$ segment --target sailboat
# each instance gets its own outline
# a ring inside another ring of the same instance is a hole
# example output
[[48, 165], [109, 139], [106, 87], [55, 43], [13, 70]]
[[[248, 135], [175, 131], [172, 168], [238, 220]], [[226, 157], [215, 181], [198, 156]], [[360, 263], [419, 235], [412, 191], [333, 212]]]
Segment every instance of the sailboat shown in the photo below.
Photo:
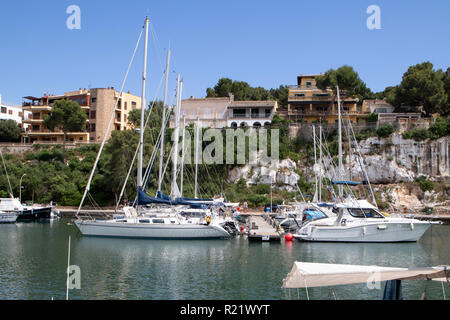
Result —
[[[144, 190], [142, 171], [144, 133], [145, 129], [144, 121], [146, 76], [149, 18], [145, 19], [145, 38], [142, 92], [141, 123], [138, 164], [138, 192], [136, 207], [124, 207], [124, 217], [107, 220], [86, 220], [78, 218], [74, 223], [84, 236], [127, 238], [162, 239], [209, 239], [228, 238], [232, 237], [225, 224], [215, 220], [212, 215], [207, 215], [205, 211], [201, 219], [191, 219], [180, 214], [179, 204], [183, 204], [182, 199], [178, 199], [179, 193], [176, 180], [178, 157], [178, 138], [174, 141], [173, 168], [172, 197], [165, 196], [159, 190], [158, 197], [154, 198], [147, 195]], [[178, 74], [177, 85], [177, 99], [175, 117], [177, 124], [175, 128], [175, 136], [178, 137], [182, 84]], [[156, 203], [169, 205], [167, 209], [154, 212], [141, 212], [141, 207], [146, 203]], [[84, 199], [87, 194], [94, 171], [105, 142], [104, 139], [98, 155], [83, 197], [78, 210], [77, 217]], [[168, 73], [166, 68], [166, 78]]]
[[[359, 200], [353, 195], [344, 196], [342, 187], [359, 184], [351, 181], [345, 181], [343, 177], [342, 144], [341, 112], [339, 88], [337, 86], [338, 116], [338, 136], [339, 150], [337, 180], [332, 180], [333, 184], [337, 185], [339, 194], [334, 203], [305, 203], [300, 206], [300, 212], [303, 218], [301, 226], [293, 237], [302, 241], [343, 242], [417, 242], [433, 223], [410, 218], [392, 217], [382, 212], [374, 205], [366, 200]], [[362, 171], [372, 199], [375, 200], [363, 166]]]

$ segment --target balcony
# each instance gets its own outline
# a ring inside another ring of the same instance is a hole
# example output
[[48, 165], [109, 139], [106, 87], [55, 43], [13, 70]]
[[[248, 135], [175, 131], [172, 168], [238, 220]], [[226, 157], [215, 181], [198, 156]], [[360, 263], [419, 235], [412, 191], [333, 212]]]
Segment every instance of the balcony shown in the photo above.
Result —
[[288, 99], [289, 102], [293, 101], [297, 102], [308, 102], [312, 103], [317, 102], [327, 102], [331, 103], [333, 99], [332, 96], [289, 96]]
[[24, 112], [25, 111], [48, 111], [48, 112], [52, 110], [52, 106], [46, 105], [32, 105], [29, 103], [24, 103], [22, 108]]
[[264, 115], [256, 114], [231, 114], [230, 117], [232, 119], [264, 119], [271, 120], [273, 116], [273, 114], [262, 114]]

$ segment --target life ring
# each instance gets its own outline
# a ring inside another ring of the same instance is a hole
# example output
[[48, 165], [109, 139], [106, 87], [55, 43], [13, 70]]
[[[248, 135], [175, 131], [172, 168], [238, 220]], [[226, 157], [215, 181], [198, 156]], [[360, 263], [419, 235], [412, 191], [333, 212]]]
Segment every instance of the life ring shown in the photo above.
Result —
[[209, 225], [211, 222], [211, 216], [207, 216], [206, 219], [206, 223]]

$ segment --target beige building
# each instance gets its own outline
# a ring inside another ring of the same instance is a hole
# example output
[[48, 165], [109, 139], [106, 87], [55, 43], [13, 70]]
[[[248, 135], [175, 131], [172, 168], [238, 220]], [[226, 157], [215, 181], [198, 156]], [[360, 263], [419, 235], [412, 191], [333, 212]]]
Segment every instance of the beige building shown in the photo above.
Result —
[[[185, 117], [186, 125], [193, 122], [197, 122], [197, 117], [202, 127], [218, 128], [231, 127], [253, 127], [257, 128], [269, 125], [278, 106], [277, 101], [235, 101], [233, 95], [229, 97], [209, 98], [193, 98], [182, 100], [181, 111], [181, 123]], [[170, 127], [174, 128], [174, 120], [172, 116]]]
[[[338, 106], [337, 99], [331, 89], [323, 90], [316, 87], [316, 78], [322, 74], [316, 74], [314, 75], [301, 75], [297, 77], [297, 85], [288, 86], [289, 91], [288, 100], [288, 109], [279, 112], [280, 116], [288, 120], [302, 120], [308, 123], [319, 120], [325, 121], [331, 124], [337, 122], [338, 116]], [[360, 119], [364, 119], [367, 113], [364, 109], [358, 109], [359, 98], [354, 97], [342, 97], [341, 106], [344, 113], [347, 114], [352, 122], [356, 122]]]
[[[24, 96], [23, 111], [30, 111], [24, 117], [22, 123], [29, 124], [28, 128], [23, 128], [22, 143], [32, 143], [49, 142], [62, 143], [63, 139], [63, 132], [56, 130], [52, 131], [46, 128], [43, 123], [44, 116], [50, 113], [53, 107], [54, 102], [58, 100], [67, 99], [77, 102], [87, 115], [86, 127], [84, 131], [68, 133], [67, 137], [67, 141], [72, 142], [98, 142], [102, 140], [119, 94], [114, 88], [98, 88], [94, 89], [81, 89], [77, 91], [64, 93], [63, 95], [45, 95], [41, 97]], [[115, 109], [114, 121], [112, 130], [125, 130], [129, 128], [128, 119], [128, 113], [132, 110], [141, 107], [141, 98], [129, 93], [123, 93], [119, 100]], [[110, 137], [111, 133], [109, 133], [108, 138]]]

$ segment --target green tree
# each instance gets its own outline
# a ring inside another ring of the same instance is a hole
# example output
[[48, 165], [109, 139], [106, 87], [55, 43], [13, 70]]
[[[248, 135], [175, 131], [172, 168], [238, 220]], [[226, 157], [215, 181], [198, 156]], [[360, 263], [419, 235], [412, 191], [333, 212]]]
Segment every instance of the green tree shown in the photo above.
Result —
[[17, 122], [13, 120], [1, 120], [0, 123], [0, 142], [19, 142], [20, 140], [21, 132], [21, 128]]
[[283, 107], [287, 106], [288, 96], [288, 90], [287, 86], [281, 86], [277, 89], [272, 89], [268, 90], [262, 87], [251, 87], [247, 82], [241, 81], [234, 81], [228, 78], [221, 78], [213, 88], [207, 88], [206, 93], [206, 98], [219, 97], [229, 97], [230, 93], [234, 95], [234, 100], [241, 101], [269, 100], [273, 99], [277, 101], [279, 106]]
[[67, 133], [72, 132], [81, 132], [85, 130], [86, 123], [87, 117], [86, 113], [76, 102], [66, 99], [61, 100], [57, 100], [54, 104], [52, 110], [49, 115], [44, 116], [44, 125], [50, 130], [60, 129], [64, 133], [63, 140], [62, 158], [65, 159], [65, 146], [67, 137]]
[[444, 114], [448, 112], [447, 103], [447, 93], [445, 92], [444, 81], [444, 73], [441, 71], [435, 71], [433, 68], [433, 64], [429, 62], [426, 62], [409, 67], [406, 73], [404, 73], [401, 84], [395, 88], [387, 98], [386, 100], [398, 109], [403, 106], [407, 106], [414, 107], [418, 112], [421, 108], [428, 116], [434, 113], [439, 113]]
[[367, 98], [372, 98], [375, 96], [371, 91], [366, 85], [360, 78], [357, 72], [350, 66], [345, 65], [335, 70], [333, 69], [328, 70], [324, 75], [316, 78], [316, 84], [319, 89], [325, 90], [329, 88], [333, 89], [336, 96], [336, 87], [339, 86], [340, 94], [344, 97], [342, 98], [355, 96], [359, 98], [360, 102]]

